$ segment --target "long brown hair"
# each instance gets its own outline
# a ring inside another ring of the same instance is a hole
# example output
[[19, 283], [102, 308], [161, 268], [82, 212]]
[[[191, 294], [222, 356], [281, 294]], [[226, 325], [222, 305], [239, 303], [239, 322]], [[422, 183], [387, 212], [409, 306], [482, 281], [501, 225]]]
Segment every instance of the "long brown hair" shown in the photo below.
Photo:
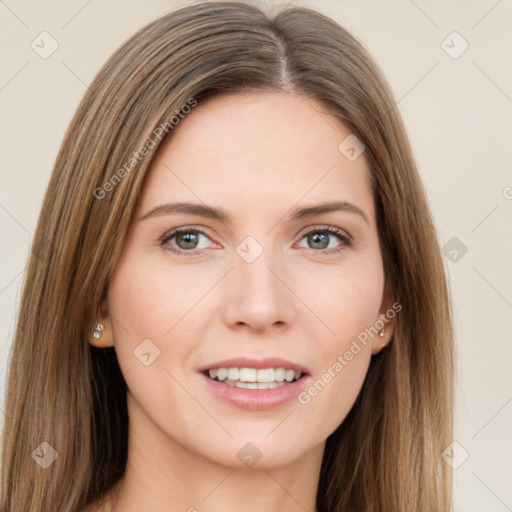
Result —
[[[452, 440], [453, 337], [451, 303], [434, 224], [399, 112], [384, 77], [363, 46], [334, 21], [308, 8], [286, 7], [271, 15], [244, 3], [207, 2], [182, 8], [147, 25], [121, 46], [98, 73], [81, 102], [62, 143], [44, 201], [25, 280], [9, 371], [3, 446], [2, 512], [78, 511], [112, 489], [124, 472], [127, 455], [127, 427], [126, 387], [113, 349], [96, 349], [86, 341], [99, 306], [108, 289], [109, 277], [119, 257], [145, 175], [161, 142], [154, 131], [174, 117], [191, 100], [203, 102], [213, 95], [233, 91], [287, 90], [320, 101], [364, 143], [371, 176], [386, 281], [402, 307], [390, 344], [372, 359], [362, 391], [346, 419], [327, 440], [317, 497], [318, 509], [336, 512], [451, 511], [451, 474], [440, 453]], [[59, 454], [57, 460], [45, 470], [30, 455], [45, 441]], [[132, 158], [149, 140], [153, 141], [144, 158]]]

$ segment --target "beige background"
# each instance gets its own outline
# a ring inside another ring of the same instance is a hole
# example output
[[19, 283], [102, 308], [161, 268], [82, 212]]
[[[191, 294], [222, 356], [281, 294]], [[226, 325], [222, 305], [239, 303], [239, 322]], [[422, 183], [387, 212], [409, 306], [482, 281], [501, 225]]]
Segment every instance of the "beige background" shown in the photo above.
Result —
[[[466, 450], [468, 457], [455, 471], [456, 511], [512, 511], [512, 332], [512, 174], [511, 170], [512, 94], [512, 3], [508, 0], [434, 2], [421, 0], [355, 1], [310, 0], [292, 2], [318, 9], [346, 27], [367, 46], [387, 75], [402, 110], [433, 211], [443, 246], [454, 236], [469, 249], [453, 263], [453, 247], [448, 246], [445, 262], [450, 275], [455, 306], [459, 369], [457, 386], [456, 441], [455, 460], [460, 463]], [[58, 148], [75, 108], [98, 69], [123, 40], [157, 16], [187, 2], [99, 0], [47, 1], [38, 5], [27, 0], [0, 0], [2, 64], [0, 71], [1, 142], [0, 236], [2, 241], [0, 276], [0, 391], [3, 395], [8, 357], [27, 254], [44, 193]], [[39, 36], [45, 30], [59, 44], [55, 52], [44, 60], [30, 47], [45, 37], [45, 49], [51, 48], [49, 36]], [[457, 58], [451, 58], [463, 49], [465, 40], [470, 47]], [[3, 398], [0, 402], [0, 422], [4, 421]]]

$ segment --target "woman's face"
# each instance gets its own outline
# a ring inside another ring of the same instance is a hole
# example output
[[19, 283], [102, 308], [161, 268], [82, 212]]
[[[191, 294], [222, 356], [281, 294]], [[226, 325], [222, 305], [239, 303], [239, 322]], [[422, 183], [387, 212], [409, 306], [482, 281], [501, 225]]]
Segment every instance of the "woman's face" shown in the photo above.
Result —
[[[321, 103], [283, 93], [268, 92], [218, 96], [192, 110], [172, 132], [157, 154], [143, 188], [125, 247], [111, 279], [107, 306], [117, 355], [127, 383], [131, 433], [142, 451], [152, 446], [163, 452], [177, 447], [217, 463], [233, 467], [254, 464], [267, 468], [288, 464], [318, 448], [346, 417], [362, 386], [373, 353], [390, 338], [392, 323], [387, 325], [385, 337], [363, 335], [393, 303], [384, 291], [384, 276], [366, 158], [352, 137], [350, 130], [325, 112]], [[218, 377], [228, 376], [222, 383], [208, 378], [208, 369], [217, 369]], [[345, 203], [329, 212], [320, 205]]]

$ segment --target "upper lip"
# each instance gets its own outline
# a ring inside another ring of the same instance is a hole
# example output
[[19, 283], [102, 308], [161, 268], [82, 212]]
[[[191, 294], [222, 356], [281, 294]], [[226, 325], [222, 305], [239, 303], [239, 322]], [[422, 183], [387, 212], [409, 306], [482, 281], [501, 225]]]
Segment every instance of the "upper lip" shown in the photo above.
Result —
[[242, 368], [242, 367], [259, 369], [272, 368], [279, 368], [290, 369], [304, 374], [309, 373], [307, 369], [301, 365], [281, 358], [270, 357], [261, 359], [254, 359], [243, 357], [238, 357], [209, 364], [199, 369], [200, 373], [210, 369], [227, 368]]

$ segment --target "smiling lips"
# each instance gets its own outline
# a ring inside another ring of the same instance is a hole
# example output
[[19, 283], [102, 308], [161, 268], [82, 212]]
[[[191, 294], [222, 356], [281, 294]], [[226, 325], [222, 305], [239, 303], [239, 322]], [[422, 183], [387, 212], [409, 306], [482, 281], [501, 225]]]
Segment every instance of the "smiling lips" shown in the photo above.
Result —
[[244, 357], [240, 357], [217, 362], [201, 368], [200, 371], [214, 381], [233, 386], [250, 389], [268, 389], [281, 386], [298, 380], [304, 375], [309, 373], [306, 368], [298, 364], [281, 358], [269, 357], [261, 359], [253, 359]]
[[210, 390], [221, 399], [239, 408], [256, 411], [261, 411], [282, 405], [292, 400], [307, 384], [311, 378], [309, 370], [301, 365], [281, 358], [270, 357], [259, 359], [241, 357], [217, 362], [201, 368], [200, 372], [204, 375], [205, 383]]
[[227, 385], [247, 389], [271, 389], [282, 386], [288, 383], [301, 378], [302, 373], [289, 368], [278, 367], [276, 368], [263, 368], [259, 369], [247, 367], [230, 367], [228, 368], [223, 367], [208, 370], [208, 376], [212, 379]]

